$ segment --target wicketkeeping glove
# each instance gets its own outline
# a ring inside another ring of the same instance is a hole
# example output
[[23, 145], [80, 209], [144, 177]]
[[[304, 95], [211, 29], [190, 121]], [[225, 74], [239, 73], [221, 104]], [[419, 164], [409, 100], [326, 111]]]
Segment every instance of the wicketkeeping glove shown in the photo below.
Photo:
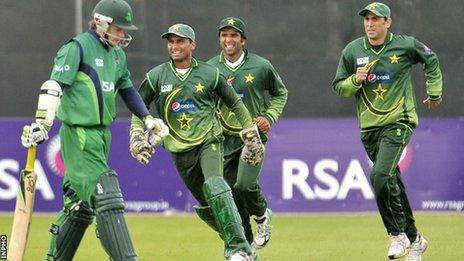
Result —
[[35, 122], [30, 125], [26, 125], [24, 126], [21, 138], [22, 145], [27, 148], [34, 146], [36, 146], [49, 138], [48, 133], [48, 128], [44, 125], [40, 123], [36, 122]]
[[151, 157], [155, 152], [155, 150], [151, 145], [148, 140], [148, 133], [143, 130], [144, 129], [138, 128], [134, 128], [130, 130], [130, 152], [132, 156], [133, 157], [142, 164], [144, 165], [148, 164]]
[[244, 143], [244, 146], [241, 153], [241, 159], [245, 162], [251, 165], [255, 166], [259, 164], [263, 160], [264, 156], [264, 146], [262, 142], [256, 125], [253, 125], [253, 127], [247, 129], [243, 129], [240, 133], [240, 136]]
[[149, 133], [157, 136], [162, 139], [167, 136], [169, 135], [169, 129], [166, 125], [162, 120], [158, 118], [154, 118], [153, 116], [149, 115], [145, 117], [144, 116], [143, 121], [145, 126]]

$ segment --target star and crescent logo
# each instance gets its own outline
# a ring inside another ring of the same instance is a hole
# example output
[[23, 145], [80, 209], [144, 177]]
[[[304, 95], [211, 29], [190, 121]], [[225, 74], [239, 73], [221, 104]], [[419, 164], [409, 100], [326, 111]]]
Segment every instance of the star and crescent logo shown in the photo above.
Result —
[[228, 25], [232, 25], [232, 26], [237, 22], [232, 18], [231, 18], [227, 20], [228, 24]]
[[384, 89], [380, 83], [377, 88], [373, 90], [372, 90], [376, 95], [375, 100], [379, 99], [384, 100], [384, 94], [387, 90], [388, 89]]
[[245, 76], [245, 82], [248, 83], [253, 83], [253, 81], [255, 77], [249, 73], [249, 74]]
[[205, 86], [204, 86], [199, 82], [198, 84], [194, 86], [196, 89], [197, 94], [198, 92], [202, 92], [203, 94], [203, 90]]
[[398, 63], [400, 59], [401, 58], [395, 55], [397, 54], [392, 54], [394, 55], [389, 57], [391, 64], [398, 64]]
[[178, 24], [176, 24], [172, 26], [172, 29], [177, 32], [178, 30], [179, 32], [180, 25]]
[[378, 5], [378, 4], [374, 2], [374, 3], [369, 4], [368, 7], [372, 9], [375, 9]]
[[191, 126], [190, 124], [193, 119], [194, 118], [189, 117], [184, 113], [182, 113], [181, 117], [177, 118], [177, 121], [181, 123], [180, 124], [181, 129], [187, 129], [187, 130], [191, 128]]

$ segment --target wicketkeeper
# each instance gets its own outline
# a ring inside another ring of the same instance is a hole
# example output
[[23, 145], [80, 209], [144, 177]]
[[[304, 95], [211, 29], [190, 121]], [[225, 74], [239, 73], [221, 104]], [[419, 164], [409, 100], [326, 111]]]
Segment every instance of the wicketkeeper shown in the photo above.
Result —
[[[239, 136], [244, 140], [246, 149], [243, 150], [242, 157], [244, 161], [251, 163], [262, 157], [264, 149], [260, 140], [257, 126], [253, 124], [252, 120], [242, 101], [226, 81], [217, 68], [191, 57], [196, 46], [194, 30], [189, 26], [184, 24], [175, 24], [169, 28], [161, 37], [167, 39], [167, 50], [171, 59], [167, 62], [155, 67], [148, 72], [140, 87], [139, 92], [147, 106], [152, 104], [169, 128], [169, 135], [164, 138], [152, 134], [147, 137], [143, 133], [143, 125], [138, 117], [133, 117], [131, 127], [131, 147], [146, 147], [149, 141], [154, 146], [161, 145], [171, 153], [175, 165], [183, 181], [200, 205], [195, 208], [201, 218], [219, 232], [225, 244], [224, 256], [230, 260], [254, 260], [251, 248], [245, 237], [238, 211], [233, 199], [231, 189], [223, 177], [223, 140], [222, 129], [215, 112], [217, 103], [220, 98], [235, 114], [243, 129]], [[145, 151], [145, 157], [140, 163], [147, 163], [153, 151]], [[132, 156], [140, 158], [142, 151], [134, 151]]]

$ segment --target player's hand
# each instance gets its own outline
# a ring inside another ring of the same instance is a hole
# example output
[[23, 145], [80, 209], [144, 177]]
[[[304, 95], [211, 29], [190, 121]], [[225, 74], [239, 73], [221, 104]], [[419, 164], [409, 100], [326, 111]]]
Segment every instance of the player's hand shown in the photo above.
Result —
[[368, 74], [368, 69], [369, 64], [367, 64], [361, 67], [358, 67], [356, 71], [355, 79], [358, 84], [361, 84], [366, 81]]
[[261, 141], [257, 126], [254, 124], [252, 128], [244, 129], [240, 132], [240, 136], [244, 143], [244, 146], [242, 150], [241, 156], [240, 156], [243, 161], [251, 165], [255, 166], [262, 162], [264, 155], [264, 146]]
[[148, 132], [148, 141], [151, 145], [153, 147], [161, 146], [162, 144], [163, 138], [161, 138], [161, 137], [157, 135], [152, 133], [153, 132]]
[[143, 129], [139, 128], [134, 128], [130, 130], [130, 152], [132, 156], [133, 157], [142, 164], [144, 165], [148, 164], [151, 157], [155, 152], [155, 150], [151, 145], [148, 140], [148, 132], [145, 132]]
[[145, 117], [144, 117], [143, 121], [147, 130], [152, 134], [156, 135], [162, 139], [167, 136], [169, 135], [169, 129], [166, 125], [162, 120], [158, 118], [154, 118], [153, 116], [149, 115]]
[[442, 100], [442, 98], [440, 97], [437, 99], [431, 99], [430, 97], [428, 98], [424, 100], [423, 99], [423, 104], [425, 104], [428, 109], [432, 109], [436, 108], [441, 104]]
[[258, 116], [255, 120], [255, 124], [256, 124], [260, 132], [265, 134], [269, 132], [271, 128], [271, 125], [267, 118], [262, 116]]
[[34, 146], [36, 146], [49, 138], [48, 133], [46, 126], [40, 123], [35, 122], [30, 125], [26, 125], [24, 126], [21, 138], [22, 145], [27, 148]]

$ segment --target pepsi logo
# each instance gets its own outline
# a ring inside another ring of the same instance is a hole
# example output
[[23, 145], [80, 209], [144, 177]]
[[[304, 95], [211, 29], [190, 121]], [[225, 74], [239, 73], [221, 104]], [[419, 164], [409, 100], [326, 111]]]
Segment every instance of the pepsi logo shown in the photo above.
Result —
[[375, 74], [372, 73], [368, 75], [367, 80], [370, 82], [374, 82], [376, 78], [377, 78]]
[[173, 102], [171, 106], [172, 110], [177, 111], [180, 109], [180, 103], [178, 102]]

